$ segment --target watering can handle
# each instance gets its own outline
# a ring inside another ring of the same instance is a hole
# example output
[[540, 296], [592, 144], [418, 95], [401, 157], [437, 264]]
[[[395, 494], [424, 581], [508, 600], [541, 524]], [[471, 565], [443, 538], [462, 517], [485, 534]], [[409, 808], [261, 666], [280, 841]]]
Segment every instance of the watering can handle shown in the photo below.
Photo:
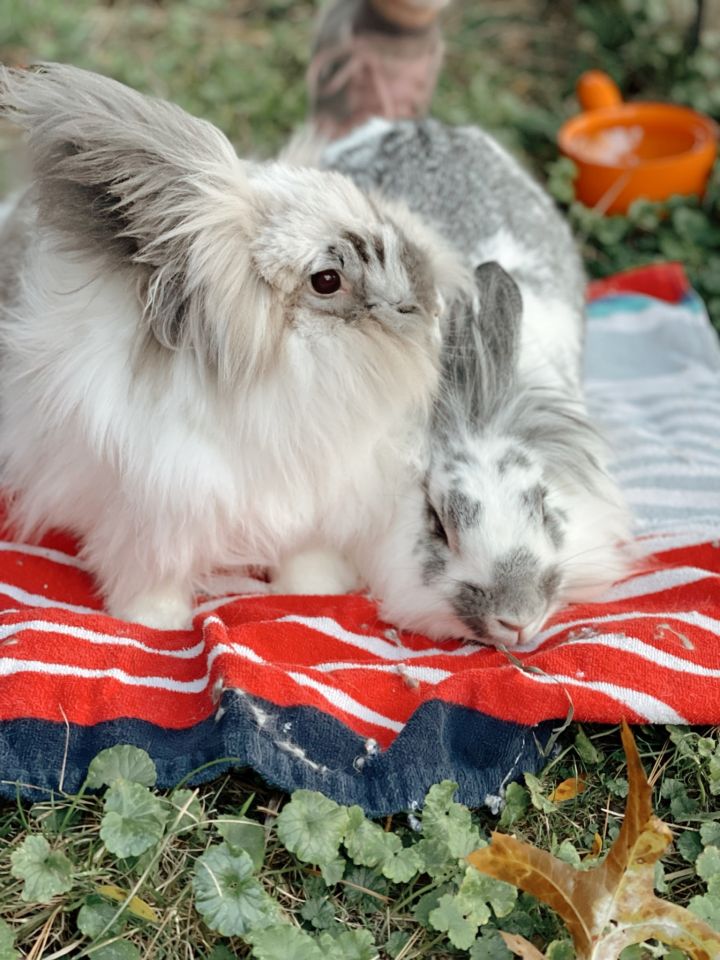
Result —
[[583, 73], [577, 81], [576, 90], [577, 96], [583, 110], [590, 111], [602, 108], [616, 106], [622, 103], [622, 96], [620, 90], [610, 76], [602, 71], [596, 70], [591, 70]]

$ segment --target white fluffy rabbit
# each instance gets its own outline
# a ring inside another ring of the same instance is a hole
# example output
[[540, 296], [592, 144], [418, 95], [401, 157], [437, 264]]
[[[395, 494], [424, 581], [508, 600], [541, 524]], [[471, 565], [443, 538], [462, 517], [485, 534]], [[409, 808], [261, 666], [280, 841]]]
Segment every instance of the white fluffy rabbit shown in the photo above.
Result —
[[475, 295], [452, 312], [445, 339], [441, 386], [420, 470], [410, 470], [406, 487], [388, 491], [388, 514], [394, 517], [384, 536], [360, 545], [358, 564], [389, 621], [438, 638], [456, 636], [511, 646], [528, 641], [561, 605], [595, 597], [630, 569], [629, 516], [617, 487], [604, 468], [606, 449], [586, 415], [580, 380], [584, 317], [584, 277], [570, 232], [548, 197], [494, 140], [476, 128], [448, 128], [434, 121], [390, 124], [376, 120], [326, 151], [326, 162], [354, 177], [364, 187], [378, 187], [389, 196], [402, 198], [443, 232], [477, 269]]
[[[241, 161], [219, 130], [168, 103], [145, 97], [111, 80], [69, 66], [47, 65], [35, 71], [0, 70], [0, 113], [27, 129], [35, 186], [4, 233], [0, 258], [17, 264], [0, 287], [0, 485], [11, 494], [12, 519], [25, 536], [51, 525], [74, 530], [113, 615], [162, 628], [182, 628], [190, 623], [193, 586], [213, 569], [250, 564], [292, 568], [291, 589], [307, 589], [291, 556], [323, 542], [340, 551], [368, 525], [415, 413], [427, 408], [435, 386], [439, 355], [438, 317], [441, 301], [450, 302], [467, 277], [457, 258], [401, 205], [366, 198], [351, 181], [337, 173]], [[329, 592], [345, 589], [347, 581], [321, 554], [308, 568], [311, 589]]]

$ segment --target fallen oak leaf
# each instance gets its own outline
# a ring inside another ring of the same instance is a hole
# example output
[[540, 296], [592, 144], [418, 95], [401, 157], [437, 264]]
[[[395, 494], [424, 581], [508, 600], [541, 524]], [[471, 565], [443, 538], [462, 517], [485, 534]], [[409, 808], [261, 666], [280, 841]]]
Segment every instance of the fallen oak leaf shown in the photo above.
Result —
[[551, 793], [549, 797], [550, 801], [556, 803], [566, 801], [575, 798], [586, 790], [586, 781], [584, 777], [574, 777], [562, 781]]
[[514, 955], [519, 957], [523, 960], [547, 960], [546, 955], [542, 953], [537, 947], [520, 934], [511, 934], [504, 931], [499, 931], [500, 936], [503, 940], [508, 948]]
[[628, 765], [629, 792], [625, 816], [620, 832], [602, 864], [585, 871], [579, 871], [548, 853], [511, 837], [494, 832], [491, 845], [469, 855], [468, 860], [477, 870], [516, 886], [552, 907], [563, 919], [573, 939], [578, 960], [615, 960], [626, 946], [652, 939], [683, 950], [694, 960], [715, 960], [720, 954], [720, 936], [690, 911], [654, 896], [654, 864], [665, 852], [673, 837], [669, 827], [652, 815], [651, 792], [630, 728], [623, 722], [622, 739]]
[[581, 902], [576, 902], [576, 889], [578, 881], [584, 874], [547, 852], [509, 836], [492, 832], [491, 844], [470, 854], [467, 859], [476, 869], [493, 877], [512, 884], [550, 906], [562, 918], [571, 933], [579, 960], [591, 957], [593, 934], [592, 915]]

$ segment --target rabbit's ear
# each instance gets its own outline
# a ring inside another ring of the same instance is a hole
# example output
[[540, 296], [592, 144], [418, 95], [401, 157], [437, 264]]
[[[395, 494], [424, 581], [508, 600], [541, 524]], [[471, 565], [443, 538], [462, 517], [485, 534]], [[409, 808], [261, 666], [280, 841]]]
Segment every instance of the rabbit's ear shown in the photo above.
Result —
[[237, 210], [238, 192], [218, 189], [231, 183], [236, 188], [244, 181], [243, 167], [228, 140], [212, 124], [196, 119], [172, 104], [141, 95], [119, 83], [84, 70], [51, 63], [29, 70], [0, 69], [0, 113], [27, 130], [35, 181], [35, 194], [40, 220], [57, 232], [66, 249], [107, 259], [112, 269], [134, 269], [145, 305], [145, 318], [158, 341], [168, 347], [178, 346], [198, 295], [189, 279], [192, 242], [200, 230], [219, 229]]
[[454, 419], [461, 418], [470, 425], [478, 424], [492, 416], [512, 388], [516, 374], [522, 314], [522, 297], [518, 286], [511, 276], [496, 262], [486, 262], [475, 270], [476, 295], [472, 302], [463, 304], [451, 322], [444, 349], [442, 402], [444, 419], [451, 413]]

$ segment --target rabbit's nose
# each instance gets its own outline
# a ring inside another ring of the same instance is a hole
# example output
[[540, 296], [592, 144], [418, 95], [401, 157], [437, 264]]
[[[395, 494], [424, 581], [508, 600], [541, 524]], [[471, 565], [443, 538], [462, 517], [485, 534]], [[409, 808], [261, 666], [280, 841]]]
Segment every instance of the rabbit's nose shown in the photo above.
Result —
[[543, 623], [545, 618], [544, 616], [522, 621], [496, 618], [495, 622], [497, 629], [496, 639], [500, 639], [501, 641], [509, 646], [514, 646], [525, 643], [530, 640], [537, 634]]
[[522, 642], [523, 632], [527, 624], [499, 618], [495, 618], [494, 627], [491, 632], [495, 639], [508, 646], [514, 646]]

